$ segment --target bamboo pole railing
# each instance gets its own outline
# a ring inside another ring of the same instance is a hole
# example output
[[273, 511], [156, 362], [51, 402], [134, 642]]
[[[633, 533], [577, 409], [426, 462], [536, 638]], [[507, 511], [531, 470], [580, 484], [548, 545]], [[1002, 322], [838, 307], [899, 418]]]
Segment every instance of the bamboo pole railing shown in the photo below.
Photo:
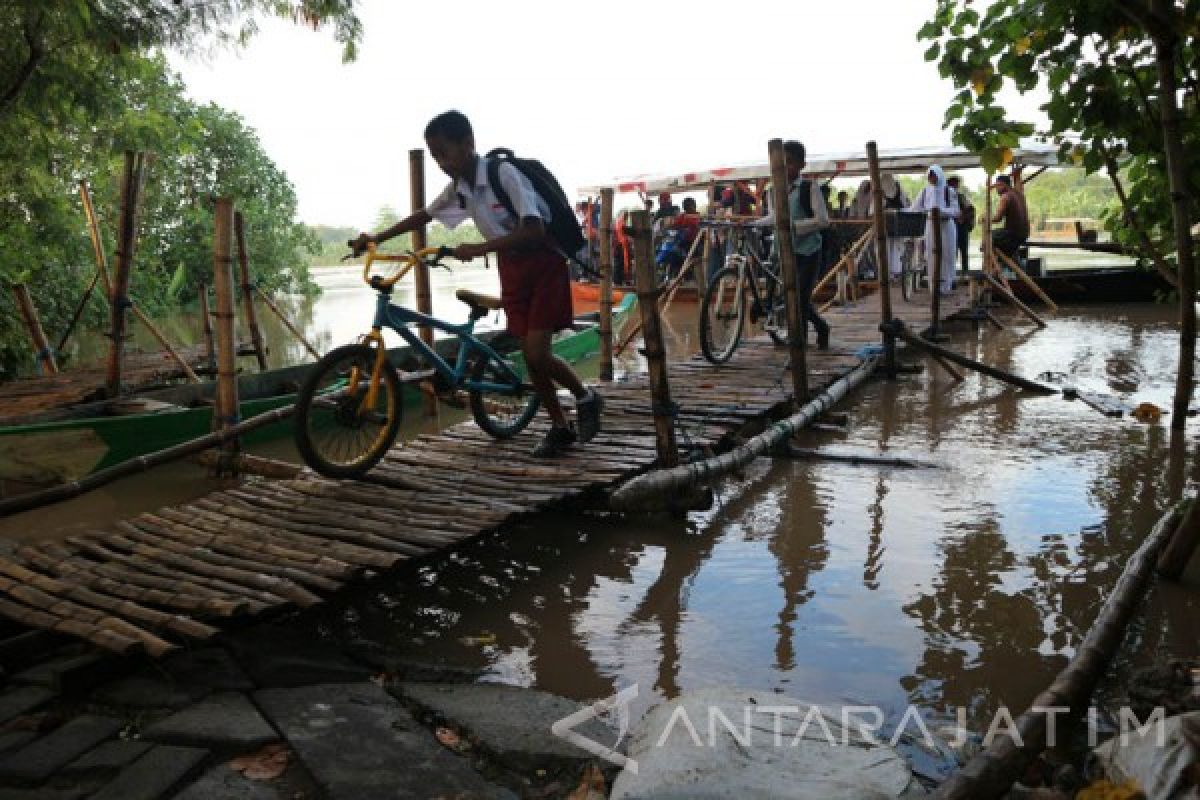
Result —
[[[878, 283], [880, 288], [882, 325], [887, 325], [893, 319], [890, 286], [890, 272], [885, 211], [878, 156], [877, 143], [870, 140], [866, 146], [872, 192], [873, 228], [875, 236]], [[897, 373], [894, 335], [885, 332], [883, 336], [885, 370], [889, 376], [894, 378]]]
[[268, 367], [266, 346], [258, 323], [256, 311], [253, 300], [252, 282], [250, 274], [248, 248], [246, 243], [244, 215], [239, 211], [234, 214], [234, 222], [240, 290], [244, 319], [250, 334], [252, 345], [260, 371], [266, 371]]
[[611, 188], [603, 188], [600, 194], [600, 219], [599, 260], [601, 293], [599, 314], [600, 358], [599, 378], [603, 381], [611, 381], [613, 377], [613, 309], [613, 211], [614, 193]]
[[714, 457], [640, 475], [619, 487], [609, 496], [609, 508], [618, 511], [636, 511], [660, 507], [665, 500], [685, 489], [693, 489], [711, 480], [736, 471], [755, 459], [770, 452], [833, 406], [850, 391], [865, 382], [875, 371], [878, 360], [870, 357], [812, 398], [794, 414], [770, 426], [767, 430], [728, 452]]
[[660, 328], [658, 300], [651, 240], [652, 231], [648, 212], [640, 211], [632, 214], [635, 254], [636, 281], [644, 333], [645, 355], [647, 360], [655, 434], [657, 461], [660, 467], [669, 468], [678, 464], [678, 449], [675, 436], [675, 418], [667, 369], [667, 355]]
[[54, 356], [54, 352], [50, 345], [43, 328], [35, 305], [25, 284], [14, 284], [11, 289], [15, 301], [30, 337], [36, 358], [40, 366], [46, 374], [53, 375], [58, 373], [58, 367]]
[[[703, 229], [693, 242], [685, 261], [679, 272], [662, 290], [657, 296], [655, 301], [658, 305], [660, 319], [669, 307], [690, 270], [694, 274], [694, 279], [698, 280], [698, 274], [704, 267], [695, 260], [694, 256], [702, 238], [706, 238], [710, 233]], [[633, 324], [622, 334], [621, 339], [615, 350], [615, 355], [621, 355], [642, 330], [642, 324], [641, 320], [635, 320]]]
[[319, 352], [308, 340], [304, 335], [288, 318], [277, 305], [261, 288], [256, 285], [255, 290], [264, 303], [288, 330], [304, 347], [314, 360], [318, 360], [322, 357]]
[[[237, 379], [237, 345], [235, 331], [235, 312], [233, 270], [234, 206], [231, 198], [218, 198], [215, 205], [214, 218], [213, 272], [216, 309], [217, 376], [214, 398], [213, 429], [218, 431], [237, 425], [240, 415]], [[238, 442], [235, 438], [223, 441], [220, 447], [231, 455], [239, 450]]]
[[198, 293], [206, 352], [206, 368], [210, 373], [216, 371], [216, 354], [215, 339], [212, 324], [212, 317], [209, 300], [209, 287], [203, 283], [198, 286]]
[[108, 272], [107, 260], [88, 186], [86, 180], [80, 180], [79, 185], [81, 198], [94, 255], [97, 265], [97, 269], [74, 311], [71, 320], [61, 335], [56, 349], [61, 353], [79, 321], [88, 302], [98, 282], [103, 281], [104, 298], [111, 298], [111, 282]]
[[126, 311], [129, 305], [128, 295], [137, 240], [142, 191], [144, 182], [147, 156], [143, 153], [125, 152], [125, 166], [121, 186], [121, 204], [118, 231], [117, 264], [111, 289], [110, 304], [111, 315], [110, 348], [107, 369], [106, 392], [108, 397], [113, 398], [119, 396], [121, 389], [121, 376], [126, 330]]
[[1026, 390], [1040, 394], [1058, 394], [1059, 389], [1024, 378], [992, 366], [973, 360], [954, 351], [931, 342], [910, 331], [902, 319], [894, 319], [888, 326], [890, 335], [942, 359], [967, 368]]
[[1010, 289], [1006, 286], [990, 271], [984, 271], [984, 280], [1004, 299], [1020, 311], [1040, 328], [1046, 328], [1047, 324], [1043, 319], [1012, 293]]
[[1154, 561], [1178, 521], [1179, 507], [1175, 506], [1162, 517], [1126, 564], [1124, 570], [1068, 665], [1015, 721], [1019, 741], [1005, 730], [997, 735], [989, 747], [977, 755], [939, 787], [933, 796], [933, 800], [994, 800], [1004, 795], [1046, 745], [1048, 709], [1064, 708], [1079, 714], [1089, 701], [1096, 685], [1122, 640], [1129, 620], [1142, 601]]
[[[425, 194], [424, 150], [420, 148], [409, 150], [410, 194], [410, 206], [412, 213], [422, 210], [426, 205]], [[416, 306], [420, 313], [432, 316], [431, 278], [428, 265], [423, 261], [418, 261], [413, 271]], [[422, 408], [425, 417], [435, 417], [439, 410], [436, 394], [422, 393]], [[413, 251], [420, 251], [428, 245], [428, 230], [423, 224], [412, 231]], [[424, 343], [432, 349], [434, 343], [434, 330], [428, 325], [418, 327], [419, 336]]]
[[996, 251], [997, 254], [1007, 267], [1012, 270], [1051, 311], [1058, 312], [1058, 306], [1024, 270], [1012, 259], [1008, 255], [1001, 251]]
[[807, 401], [809, 396], [806, 345], [808, 324], [805, 298], [800, 297], [798, 282], [798, 267], [793, 244], [794, 231], [790, 211], [789, 194], [792, 186], [788, 176], [783, 140], [776, 138], [768, 141], [768, 156], [771, 173], [772, 204], [774, 209], [775, 245], [783, 283], [788, 331], [789, 364], [792, 382], [792, 407], [798, 407]]

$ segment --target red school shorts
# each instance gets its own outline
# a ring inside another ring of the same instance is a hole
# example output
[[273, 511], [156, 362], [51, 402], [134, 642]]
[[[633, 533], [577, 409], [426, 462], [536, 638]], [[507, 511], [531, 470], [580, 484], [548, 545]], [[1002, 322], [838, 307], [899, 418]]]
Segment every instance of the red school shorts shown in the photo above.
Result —
[[506, 315], [508, 332], [522, 338], [530, 331], [544, 330], [553, 332], [571, 327], [573, 315], [569, 272], [565, 257], [551, 250], [541, 248], [527, 251], [506, 251], [498, 254], [502, 306]]

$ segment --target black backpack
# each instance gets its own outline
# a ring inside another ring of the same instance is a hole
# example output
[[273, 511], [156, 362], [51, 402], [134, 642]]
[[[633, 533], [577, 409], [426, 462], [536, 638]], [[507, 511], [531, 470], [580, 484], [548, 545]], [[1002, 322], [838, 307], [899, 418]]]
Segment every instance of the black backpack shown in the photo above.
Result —
[[485, 154], [488, 180], [497, 198], [510, 214], [516, 215], [514, 204], [499, 180], [499, 169], [502, 163], [510, 163], [531, 182], [534, 191], [546, 202], [552, 218], [547, 225], [547, 232], [561, 253], [587, 271], [593, 271], [583, 256], [587, 241], [570, 203], [556, 178], [539, 160], [516, 157], [510, 149], [496, 148]]

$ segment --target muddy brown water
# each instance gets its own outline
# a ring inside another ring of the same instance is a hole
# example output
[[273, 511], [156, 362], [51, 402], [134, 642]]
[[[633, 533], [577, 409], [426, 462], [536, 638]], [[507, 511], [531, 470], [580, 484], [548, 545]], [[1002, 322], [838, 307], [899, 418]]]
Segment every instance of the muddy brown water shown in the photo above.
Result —
[[[1066, 663], [1137, 544], [1191, 473], [1184, 457], [1196, 436], [1172, 443], [1166, 424], [1107, 419], [1079, 402], [1023, 396], [975, 375], [956, 387], [929, 369], [920, 375], [870, 383], [840, 406], [850, 417], [844, 432], [807, 432], [799, 444], [841, 452], [901, 455], [936, 465], [912, 470], [821, 461], [759, 460], [742, 477], [718, 484], [718, 506], [684, 520], [558, 513], [539, 516], [347, 592], [295, 621], [339, 643], [401, 658], [478, 670], [486, 680], [536, 687], [581, 700], [599, 699], [633, 683], [640, 687], [634, 715], [680, 692], [718, 685], [754, 686], [813, 702], [880, 706], [894, 719], [911, 703], [936, 719], [966, 708], [968, 725], [979, 730], [1001, 704], [1018, 714]], [[970, 356], [1034, 377], [1045, 372], [1081, 389], [1169, 407], [1177, 348], [1172, 308], [1154, 305], [1064, 309], [1042, 332], [954, 330], [953, 345]], [[182, 502], [218, 486], [184, 463], [121, 483], [58, 507], [0, 521], [0, 535], [8, 539], [66, 535], [168, 503]], [[1195, 587], [1154, 584], [1121, 649], [1116, 676], [1161, 654], [1198, 655], [1200, 596]], [[681, 306], [668, 327], [676, 353], [695, 349], [693, 307]], [[259, 451], [294, 458], [286, 442]], [[637, 354], [628, 354], [622, 367], [637, 369]], [[410, 435], [431, 425], [405, 426]]]

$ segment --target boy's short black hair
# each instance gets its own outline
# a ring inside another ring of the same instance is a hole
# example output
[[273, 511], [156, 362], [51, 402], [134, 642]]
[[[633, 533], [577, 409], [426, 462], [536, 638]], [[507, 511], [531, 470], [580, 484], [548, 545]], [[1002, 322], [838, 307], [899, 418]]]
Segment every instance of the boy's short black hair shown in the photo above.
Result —
[[473, 130], [467, 117], [462, 113], [456, 110], [452, 110], [436, 115], [427, 125], [424, 132], [425, 139], [440, 138], [453, 142], [460, 142], [473, 138]]
[[1006, 175], [998, 175], [995, 180], [1000, 183], [1003, 183], [1007, 186], [1011, 188], [1013, 184], [1011, 176]]
[[682, 206], [685, 211], [691, 210], [695, 210], [697, 206], [695, 198], [687, 197], [682, 202]]
[[806, 160], [806, 148], [802, 143], [796, 140], [789, 140], [784, 142], [783, 147], [786, 156], [795, 160], [802, 162]]

